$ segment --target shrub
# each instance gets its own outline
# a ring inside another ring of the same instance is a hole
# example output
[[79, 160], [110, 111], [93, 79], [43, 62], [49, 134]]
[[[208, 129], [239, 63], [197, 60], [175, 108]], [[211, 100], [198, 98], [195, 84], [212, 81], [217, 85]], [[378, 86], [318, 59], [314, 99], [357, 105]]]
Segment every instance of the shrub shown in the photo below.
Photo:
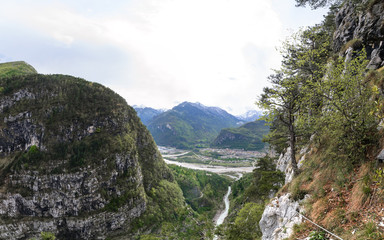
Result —
[[353, 39], [349, 41], [343, 46], [342, 51], [343, 52], [347, 51], [350, 47], [351, 48], [355, 51], [357, 50], [361, 50], [363, 47], [363, 43], [361, 39]]
[[323, 240], [327, 239], [324, 232], [322, 231], [315, 231], [311, 232], [309, 236], [310, 236], [310, 239], [308, 240]]
[[41, 232], [41, 239], [44, 240], [55, 240], [56, 238], [54, 234], [50, 232]]
[[375, 222], [371, 221], [364, 225], [363, 233], [364, 239], [375, 240], [383, 239], [384, 236], [381, 234], [376, 225]]

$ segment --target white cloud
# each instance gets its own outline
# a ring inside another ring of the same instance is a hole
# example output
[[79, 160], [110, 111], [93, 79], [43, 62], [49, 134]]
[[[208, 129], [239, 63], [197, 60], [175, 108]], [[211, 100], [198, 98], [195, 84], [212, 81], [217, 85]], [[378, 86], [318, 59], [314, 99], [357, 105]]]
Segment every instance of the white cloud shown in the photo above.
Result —
[[[140, 66], [136, 67], [135, 78], [140, 79], [135, 85], [120, 92], [128, 97], [143, 94], [137, 94], [153, 85], [156, 99], [151, 105], [155, 107], [169, 107], [176, 101], [180, 102], [184, 100], [199, 101], [209, 105], [230, 106], [235, 110], [242, 111], [248, 105], [253, 105], [256, 93], [261, 91], [261, 84], [255, 79], [255, 75], [266, 75], [269, 65], [276, 56], [274, 48], [278, 43], [279, 36], [282, 31], [282, 25], [277, 15], [266, 0], [257, 2], [250, 0], [239, 1], [231, 0], [224, 1], [214, 0], [206, 1], [200, 0], [194, 1], [181, 0], [177, 1], [163, 1], [161, 5], [146, 5], [140, 12], [144, 13], [147, 9], [148, 14], [142, 14], [139, 27], [135, 26], [131, 22], [117, 19], [108, 23], [111, 37], [119, 40], [135, 57]], [[267, 69], [262, 72], [255, 73], [257, 69], [249, 59], [244, 51], [248, 46], [253, 46], [263, 52], [265, 65]], [[120, 29], [129, 29], [122, 33]], [[252, 99], [249, 103], [250, 95]]]
[[[122, 59], [110, 59], [110, 64], [121, 68], [109, 79], [105, 79], [105, 73], [99, 75], [104, 77], [90, 79], [108, 85], [126, 98], [129, 104], [143, 104], [157, 108], [172, 107], [175, 103], [185, 101], [198, 101], [208, 105], [220, 106], [238, 113], [251, 108], [265, 85], [269, 69], [278, 65], [280, 58], [275, 49], [284, 34], [286, 27], [273, 4], [276, 0], [164, 0], [160, 1], [144, 0], [116, 1], [116, 7], [109, 1], [94, 1], [92, 5], [86, 5], [76, 1], [53, 1], [49, 3], [37, 0], [32, 2], [24, 0], [22, 5], [10, 2], [5, 3], [0, 10], [2, 17], [1, 22], [15, 22], [31, 29], [39, 34], [49, 37], [61, 47], [72, 53], [67, 55], [76, 58], [79, 44], [91, 46], [91, 50], [111, 46], [126, 55], [131, 61], [117, 62]], [[94, 69], [96, 76], [110, 67], [99, 67], [106, 63], [103, 51], [98, 55], [94, 52], [89, 54], [90, 60], [78, 66], [77, 74], [81, 73], [81, 68], [89, 64], [85, 69]], [[61, 62], [72, 61], [59, 54], [56, 58], [64, 58]], [[47, 63], [53, 60], [46, 59]]]

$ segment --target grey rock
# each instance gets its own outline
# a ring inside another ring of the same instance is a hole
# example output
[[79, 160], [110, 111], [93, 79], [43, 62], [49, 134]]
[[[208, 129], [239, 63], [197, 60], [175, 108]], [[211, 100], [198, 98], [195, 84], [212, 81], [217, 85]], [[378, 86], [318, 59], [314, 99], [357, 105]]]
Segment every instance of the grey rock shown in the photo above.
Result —
[[[291, 152], [291, 148], [289, 146], [284, 154], [281, 154], [276, 163], [276, 169], [279, 170], [285, 174], [285, 184], [286, 184], [292, 181], [294, 175], [290, 157]], [[308, 147], [304, 147], [304, 148], [300, 150], [300, 155], [302, 155], [302, 156], [298, 162], [297, 164], [299, 169], [300, 168], [301, 168], [304, 162], [305, 158], [306, 155], [308, 151]]]
[[[368, 67], [370, 69], [376, 69], [384, 66], [384, 49], [383, 45], [384, 37], [384, 2], [380, 1], [376, 1], [376, 2], [369, 11], [360, 11], [356, 9], [355, 4], [351, 0], [342, 6], [335, 18], [336, 30], [333, 39], [334, 49], [339, 52], [345, 44], [354, 39], [359, 39], [363, 42], [367, 52], [368, 57], [370, 60]], [[350, 48], [345, 52], [340, 53], [351, 57]], [[356, 51], [361, 49], [352, 49]]]
[[292, 201], [290, 198], [290, 194], [288, 193], [278, 198], [274, 198], [271, 203], [267, 205], [264, 211], [261, 219], [259, 225], [263, 235], [262, 240], [278, 240], [288, 238], [293, 232], [293, 226], [298, 223], [302, 222], [302, 217], [298, 213], [300, 210], [299, 202]]
[[[132, 117], [130, 113], [124, 112], [116, 117], [109, 116], [91, 119], [86, 123], [80, 123], [75, 119], [66, 125], [61, 125], [53, 131], [41, 121], [41, 114], [48, 118], [55, 112], [63, 111], [63, 106], [44, 106], [48, 109], [39, 110], [40, 118], [36, 117], [34, 110], [16, 112], [13, 107], [18, 106], [21, 101], [24, 106], [35, 101], [41, 101], [41, 98], [53, 98], [57, 96], [58, 92], [50, 92], [43, 89], [34, 90], [23, 88], [0, 98], [1, 125], [0, 130], [0, 168], [5, 169], [3, 163], [13, 158], [16, 154], [22, 154], [34, 145], [42, 152], [51, 150], [51, 142], [47, 142], [45, 136], [58, 143], [70, 143], [80, 140], [97, 133], [99, 128], [112, 132], [120, 126], [128, 125], [129, 131], [136, 131], [132, 138], [132, 145], [119, 152], [112, 152], [106, 159], [98, 158], [87, 166], [67, 170], [69, 159], [46, 160], [43, 167], [30, 168], [23, 165], [8, 171], [0, 183], [1, 188], [0, 195], [0, 239], [28, 239], [39, 236], [42, 231], [52, 232], [60, 239], [104, 239], [108, 236], [126, 233], [132, 221], [142, 215], [147, 208], [145, 189], [150, 190], [151, 184], [145, 184], [141, 163], [145, 160], [147, 164], [162, 160], [151, 136], [141, 124], [136, 116]], [[107, 211], [105, 207], [110, 203], [112, 198], [124, 196], [125, 202], [115, 211]], [[172, 179], [170, 172], [162, 171], [164, 179]], [[58, 173], [52, 171], [59, 168], [63, 170]], [[139, 130], [132, 128], [136, 126]]]
[[384, 149], [382, 149], [378, 156], [376, 158], [379, 160], [384, 161]]
[[[293, 232], [293, 226], [298, 223], [302, 222], [302, 217], [297, 213], [302, 211], [300, 207], [300, 202], [290, 199], [290, 193], [272, 199], [265, 209], [259, 224], [263, 236], [262, 240], [278, 240], [288, 238]], [[284, 173], [285, 173], [285, 183], [290, 183], [293, 179], [293, 170], [291, 166], [290, 159], [290, 153], [292, 149], [288, 148], [285, 153], [280, 156], [276, 163], [276, 168]], [[309, 151], [309, 145], [300, 150], [301, 157], [298, 163], [298, 167], [301, 168]], [[305, 200], [310, 196], [306, 196]]]

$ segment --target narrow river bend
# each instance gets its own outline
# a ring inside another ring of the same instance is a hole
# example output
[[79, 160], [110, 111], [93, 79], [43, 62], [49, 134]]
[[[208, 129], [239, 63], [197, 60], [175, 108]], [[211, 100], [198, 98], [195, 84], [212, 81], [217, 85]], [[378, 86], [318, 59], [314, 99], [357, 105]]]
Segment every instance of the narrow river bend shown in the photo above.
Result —
[[[191, 163], [179, 162], [166, 159], [163, 160], [168, 164], [174, 164], [183, 167], [196, 170], [202, 170], [219, 174], [226, 175], [230, 177], [235, 179], [235, 181], [239, 180], [243, 175], [244, 173], [248, 173], [253, 171], [254, 167], [231, 167], [217, 166], [213, 166], [201, 164]], [[228, 186], [228, 190], [226, 194], [223, 199], [225, 205], [225, 209], [219, 213], [218, 212], [219, 216], [214, 218], [214, 222], [216, 227], [222, 224], [227, 216], [228, 216], [230, 203], [229, 201], [229, 197], [231, 193], [231, 186]], [[238, 176], [237, 177], [232, 175], [227, 173], [236, 173], [234, 174]], [[216, 240], [219, 238], [215, 235], [213, 239]]]
[[220, 215], [216, 221], [215, 226], [218, 226], [222, 224], [227, 216], [228, 216], [229, 206], [229, 196], [231, 192], [231, 186], [228, 186], [228, 191], [224, 197], [225, 208], [223, 212]]

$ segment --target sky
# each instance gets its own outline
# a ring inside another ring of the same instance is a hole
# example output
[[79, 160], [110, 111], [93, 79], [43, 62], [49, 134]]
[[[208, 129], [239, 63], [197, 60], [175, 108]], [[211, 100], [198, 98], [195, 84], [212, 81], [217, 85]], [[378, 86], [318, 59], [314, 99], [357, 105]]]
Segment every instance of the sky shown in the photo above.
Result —
[[126, 99], [128, 104], [164, 109], [168, 109], [184, 101], [199, 102], [205, 105], [220, 107], [233, 114], [240, 114], [257, 108], [255, 104], [264, 87], [268, 85], [267, 76], [279, 67], [281, 58], [277, 50], [285, 38], [304, 26], [311, 26], [322, 21], [327, 9], [313, 10], [306, 8], [296, 8], [294, 0], [95, 0], [91, 1], [79, 0], [0, 0], [0, 62], [17, 61], [25, 61], [33, 66], [41, 74], [67, 74], [105, 85], [118, 93]]

